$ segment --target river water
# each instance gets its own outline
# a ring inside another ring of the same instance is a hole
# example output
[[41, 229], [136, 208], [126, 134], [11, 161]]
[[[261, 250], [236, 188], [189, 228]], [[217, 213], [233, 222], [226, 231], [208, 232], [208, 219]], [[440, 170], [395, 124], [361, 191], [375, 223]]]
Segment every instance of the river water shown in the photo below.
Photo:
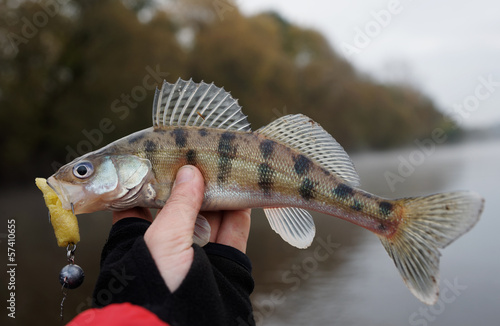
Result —
[[[253, 264], [256, 287], [252, 297], [256, 319], [260, 325], [454, 325], [500, 325], [500, 243], [498, 235], [500, 231], [500, 167], [500, 141], [440, 147], [427, 154], [419, 154], [418, 146], [408, 150], [354, 155], [353, 159], [361, 178], [363, 189], [385, 197], [415, 196], [442, 191], [466, 189], [478, 192], [486, 198], [486, 208], [480, 221], [471, 231], [442, 251], [441, 268], [441, 287], [442, 297], [434, 307], [428, 307], [416, 300], [403, 283], [396, 269], [376, 236], [365, 230], [344, 221], [319, 214], [314, 214], [318, 234], [309, 250], [302, 250], [291, 247], [272, 231], [261, 210], [254, 210], [248, 252]], [[16, 325], [59, 324], [60, 304], [62, 297], [58, 280], [59, 270], [67, 263], [65, 250], [57, 247], [40, 193], [33, 184], [0, 190], [1, 223], [0, 236], [1, 261], [5, 262], [7, 219], [16, 219]], [[75, 257], [76, 263], [81, 265], [86, 273], [85, 282], [79, 289], [69, 291], [64, 307], [65, 321], [90, 306], [90, 298], [99, 270], [99, 256], [111, 225], [109, 211], [79, 216], [81, 239]], [[409, 166], [404, 172], [404, 182], [395, 183], [393, 192], [384, 176], [389, 172], [397, 175], [401, 160], [411, 161], [414, 171]], [[4, 312], [0, 316], [0, 325], [13, 324], [4, 307]], [[2, 275], [1, 301], [7, 300], [6, 284]], [[244, 325], [245, 315], [239, 324]]]
[[[429, 145], [427, 153], [417, 147], [406, 150], [355, 155], [353, 159], [360, 176], [363, 189], [388, 198], [423, 195], [436, 192], [456, 190], [471, 190], [479, 193], [486, 198], [485, 210], [478, 224], [468, 233], [442, 251], [440, 285], [441, 297], [436, 305], [429, 307], [414, 298], [402, 281], [395, 267], [375, 235], [354, 225], [318, 214], [314, 215], [317, 227], [317, 239], [307, 251], [290, 248], [275, 233], [267, 231], [263, 216], [253, 219], [257, 237], [251, 237], [249, 254], [254, 264], [254, 272], [257, 286], [253, 298], [256, 320], [262, 325], [487, 325], [500, 325], [500, 242], [498, 234], [500, 230], [500, 141], [481, 142], [442, 147], [434, 149]], [[403, 178], [391, 178], [387, 181], [388, 176], [398, 175]], [[325, 259], [327, 248], [331, 251]]]

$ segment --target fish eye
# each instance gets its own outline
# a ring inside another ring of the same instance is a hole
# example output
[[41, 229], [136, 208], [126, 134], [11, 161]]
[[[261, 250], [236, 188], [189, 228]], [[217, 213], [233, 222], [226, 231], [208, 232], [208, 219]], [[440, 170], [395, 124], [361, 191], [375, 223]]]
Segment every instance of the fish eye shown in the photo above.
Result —
[[93, 165], [89, 162], [82, 162], [74, 166], [73, 171], [74, 176], [81, 179], [86, 178], [92, 175], [93, 171]]

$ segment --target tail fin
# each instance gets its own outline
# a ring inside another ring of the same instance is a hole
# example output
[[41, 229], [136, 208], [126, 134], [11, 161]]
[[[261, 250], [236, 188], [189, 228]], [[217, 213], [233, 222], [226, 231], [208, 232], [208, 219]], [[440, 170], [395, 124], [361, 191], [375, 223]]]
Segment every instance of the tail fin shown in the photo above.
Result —
[[437, 301], [439, 293], [438, 281], [439, 277], [439, 248], [443, 248], [470, 229], [478, 220], [484, 205], [484, 199], [475, 193], [465, 192], [455, 192], [438, 194], [422, 197], [401, 199], [404, 209], [403, 218], [396, 233], [388, 238], [380, 236], [382, 243], [398, 269], [405, 283], [413, 294], [424, 303], [431, 305]]

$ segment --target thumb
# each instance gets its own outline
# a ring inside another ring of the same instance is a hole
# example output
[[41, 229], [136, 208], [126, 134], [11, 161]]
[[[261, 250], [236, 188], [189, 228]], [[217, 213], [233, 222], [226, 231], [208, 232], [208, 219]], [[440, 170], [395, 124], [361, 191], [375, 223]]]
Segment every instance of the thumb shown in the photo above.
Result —
[[144, 239], [153, 258], [161, 274], [170, 290], [173, 291], [179, 286], [187, 273], [191, 265], [193, 257], [192, 240], [195, 222], [203, 200], [204, 190], [204, 182], [201, 173], [193, 166], [183, 166], [178, 172], [170, 197], [153, 222], [144, 235]]
[[145, 235], [151, 237], [154, 235], [159, 237], [158, 241], [162, 242], [164, 247], [168, 243], [172, 246], [172, 250], [182, 250], [191, 247], [195, 221], [201, 206], [203, 198], [204, 186], [203, 177], [196, 167], [187, 165], [180, 168], [177, 175], [170, 197], [163, 208], [159, 212], [157, 216]]

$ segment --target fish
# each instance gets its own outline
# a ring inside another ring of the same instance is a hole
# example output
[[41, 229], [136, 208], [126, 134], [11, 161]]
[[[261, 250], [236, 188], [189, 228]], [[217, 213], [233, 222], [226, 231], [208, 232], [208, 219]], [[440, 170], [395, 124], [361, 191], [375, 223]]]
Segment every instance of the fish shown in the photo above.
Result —
[[[173, 84], [164, 81], [161, 89], [156, 89], [153, 102], [152, 127], [133, 133], [95, 151], [85, 154], [62, 167], [47, 180], [60, 199], [64, 209], [72, 209], [75, 214], [89, 213], [101, 210], [123, 210], [134, 207], [162, 208], [168, 200], [178, 168], [188, 164], [197, 167], [205, 179], [205, 189], [202, 210], [231, 210], [251, 208], [263, 208], [271, 228], [290, 244], [298, 248], [307, 248], [313, 240], [316, 230], [310, 211], [315, 211], [345, 220], [369, 230], [378, 236], [411, 292], [425, 304], [434, 304], [439, 296], [439, 265], [440, 251], [475, 225], [483, 211], [484, 199], [474, 192], [462, 191], [434, 194], [421, 197], [389, 199], [377, 196], [361, 189], [359, 177], [351, 160], [341, 145], [315, 121], [302, 114], [282, 116], [269, 124], [253, 131], [238, 102], [223, 88], [203, 82], [197, 83], [179, 79]], [[208, 223], [200, 214], [196, 222], [197, 238], [201, 245], [208, 241], [210, 231]]]

